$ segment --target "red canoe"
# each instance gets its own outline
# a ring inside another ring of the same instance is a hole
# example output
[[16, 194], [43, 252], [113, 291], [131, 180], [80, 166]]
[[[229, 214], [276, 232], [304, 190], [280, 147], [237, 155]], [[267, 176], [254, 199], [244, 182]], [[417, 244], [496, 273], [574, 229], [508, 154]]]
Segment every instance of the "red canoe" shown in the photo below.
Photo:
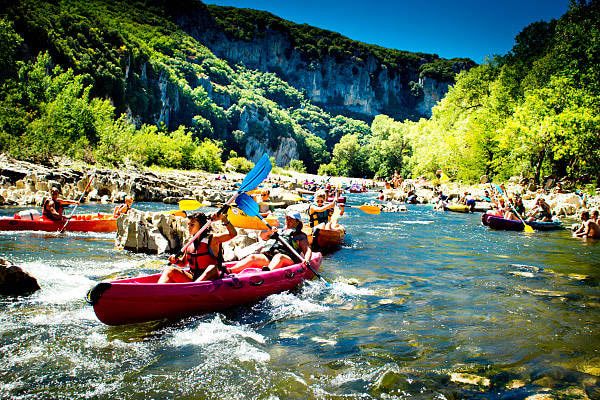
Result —
[[[80, 232], [117, 232], [117, 220], [112, 215], [106, 214], [89, 214], [85, 215], [74, 215], [66, 226], [65, 231]], [[36, 231], [55, 232], [62, 229], [66, 221], [53, 221], [43, 217], [35, 219], [29, 219], [21, 217], [17, 213], [14, 217], [8, 217], [0, 218], [0, 231], [22, 231], [26, 230]]]
[[[191, 315], [222, 310], [240, 305], [254, 302], [269, 295], [293, 289], [303, 281], [311, 278], [315, 275], [301, 263], [271, 271], [264, 271], [253, 268], [247, 269], [238, 274], [230, 275], [214, 281], [158, 284], [159, 274], [99, 283], [88, 292], [88, 302], [93, 305], [96, 315], [101, 322], [110, 325], [119, 325], [163, 319], [175, 319]], [[323, 256], [319, 253], [313, 253], [311, 264], [314, 270], [318, 270]]]

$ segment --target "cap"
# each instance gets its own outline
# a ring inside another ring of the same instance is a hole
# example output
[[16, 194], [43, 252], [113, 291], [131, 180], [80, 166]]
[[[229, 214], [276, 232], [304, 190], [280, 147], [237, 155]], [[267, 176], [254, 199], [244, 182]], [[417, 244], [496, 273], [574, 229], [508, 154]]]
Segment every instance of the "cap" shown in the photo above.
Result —
[[294, 209], [287, 211], [286, 216], [299, 221], [302, 221], [301, 215], [299, 214], [301, 213], [296, 210], [292, 210]]

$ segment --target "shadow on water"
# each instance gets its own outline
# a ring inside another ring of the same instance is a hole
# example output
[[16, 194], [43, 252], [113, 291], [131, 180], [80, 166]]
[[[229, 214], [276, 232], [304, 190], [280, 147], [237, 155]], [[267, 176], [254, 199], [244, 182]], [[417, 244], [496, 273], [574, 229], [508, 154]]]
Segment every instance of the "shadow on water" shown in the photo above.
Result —
[[[0, 391], [10, 397], [97, 398], [368, 398], [453, 398], [522, 399], [535, 395], [551, 395], [555, 398], [598, 398], [599, 349], [600, 291], [599, 243], [574, 240], [567, 231], [527, 234], [491, 231], [479, 223], [479, 214], [439, 213], [426, 206], [408, 206], [408, 212], [369, 215], [348, 207], [340, 222], [347, 226], [347, 237], [339, 251], [324, 256], [321, 272], [332, 285], [331, 289], [314, 279], [293, 291], [273, 295], [253, 305], [177, 320], [112, 327], [101, 324], [84, 300], [85, 292], [99, 280], [157, 272], [162, 267], [157, 258], [114, 250], [112, 236], [77, 234], [63, 236], [16, 232], [0, 233], [0, 256], [12, 258], [38, 278], [43, 289], [29, 298], [0, 299]], [[374, 194], [349, 195], [352, 205], [372, 198]], [[108, 211], [109, 206], [86, 205], [82, 211]], [[162, 210], [166, 205], [149, 203], [139, 206], [149, 210]], [[15, 208], [0, 210], [7, 216], [19, 210]]]

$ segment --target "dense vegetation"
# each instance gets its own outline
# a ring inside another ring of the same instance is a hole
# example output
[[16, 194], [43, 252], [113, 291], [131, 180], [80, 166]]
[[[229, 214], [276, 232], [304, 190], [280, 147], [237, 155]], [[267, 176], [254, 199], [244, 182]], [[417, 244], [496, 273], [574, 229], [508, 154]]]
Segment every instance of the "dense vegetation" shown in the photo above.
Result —
[[220, 169], [230, 149], [244, 156], [249, 148], [275, 148], [287, 138], [296, 143], [298, 160], [293, 160], [295, 168], [316, 172], [320, 164], [329, 162], [331, 150], [340, 137], [359, 127], [362, 132], [369, 129], [363, 122], [344, 117], [333, 116], [310, 104], [304, 95], [273, 74], [254, 71], [238, 65], [231, 65], [215, 56], [171, 21], [174, 8], [189, 10], [190, 5], [201, 9], [204, 5], [198, 2], [181, 2], [143, 1], [123, 3], [106, 0], [41, 2], [26, 0], [9, 5], [0, 21], [0, 49], [3, 55], [0, 68], [0, 149], [18, 157], [44, 162], [58, 154], [108, 164], [135, 163], [182, 168], [198, 168], [215, 171]]
[[545, 176], [568, 177], [579, 182], [594, 181], [597, 185], [600, 174], [600, 69], [600, 1], [581, 1], [557, 21], [533, 23], [516, 36], [514, 49], [506, 55], [493, 57], [484, 64], [458, 75], [456, 83], [446, 96], [433, 110], [433, 118], [417, 121], [394, 122], [385, 117], [376, 118], [371, 127], [372, 135], [368, 137], [358, 134], [342, 137], [334, 150], [332, 163], [322, 168], [322, 172], [361, 175], [372, 173], [388, 175], [392, 167], [408, 175], [432, 174], [441, 168], [455, 178], [472, 181], [484, 174], [501, 179], [520, 174], [540, 180]]
[[19, 157], [44, 162], [57, 155], [114, 165], [129, 163], [220, 171], [225, 161], [241, 171], [252, 167], [241, 155], [292, 143], [299, 160], [290, 160], [291, 169], [350, 176], [389, 176], [396, 170], [406, 176], [428, 174], [440, 168], [456, 179], [474, 180], [483, 174], [502, 179], [521, 174], [539, 179], [547, 174], [597, 182], [600, 170], [600, 67], [600, 1], [579, 1], [558, 21], [532, 23], [517, 36], [513, 50], [459, 75], [447, 96], [434, 108], [432, 118], [418, 121], [395, 121], [382, 114], [370, 123], [330, 114], [309, 102], [303, 94], [272, 73], [263, 73], [219, 59], [176, 24], [173, 8], [193, 13], [209, 11], [229, 36], [246, 41], [268, 29], [281, 31], [310, 59], [328, 56], [378, 58], [390, 69], [402, 74], [402, 67], [426, 58], [419, 71], [424, 75], [448, 78], [453, 74], [452, 62], [429, 55], [414, 54], [357, 43], [335, 33], [288, 22], [267, 13], [206, 6], [198, 2], [149, 0], [123, 3], [106, 0], [40, 2], [24, 0], [8, 6], [0, 22], [0, 149]]

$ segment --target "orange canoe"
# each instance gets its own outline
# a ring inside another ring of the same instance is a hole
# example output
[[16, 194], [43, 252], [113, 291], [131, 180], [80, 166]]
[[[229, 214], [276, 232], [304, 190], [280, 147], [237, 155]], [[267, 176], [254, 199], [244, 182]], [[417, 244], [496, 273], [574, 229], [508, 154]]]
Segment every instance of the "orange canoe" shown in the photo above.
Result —
[[319, 249], [324, 250], [331, 250], [339, 247], [342, 243], [345, 237], [345, 228], [341, 227], [341, 229], [330, 230], [322, 229], [316, 229], [314, 233], [308, 228], [305, 232], [308, 236], [309, 242], [311, 245], [315, 244]]

